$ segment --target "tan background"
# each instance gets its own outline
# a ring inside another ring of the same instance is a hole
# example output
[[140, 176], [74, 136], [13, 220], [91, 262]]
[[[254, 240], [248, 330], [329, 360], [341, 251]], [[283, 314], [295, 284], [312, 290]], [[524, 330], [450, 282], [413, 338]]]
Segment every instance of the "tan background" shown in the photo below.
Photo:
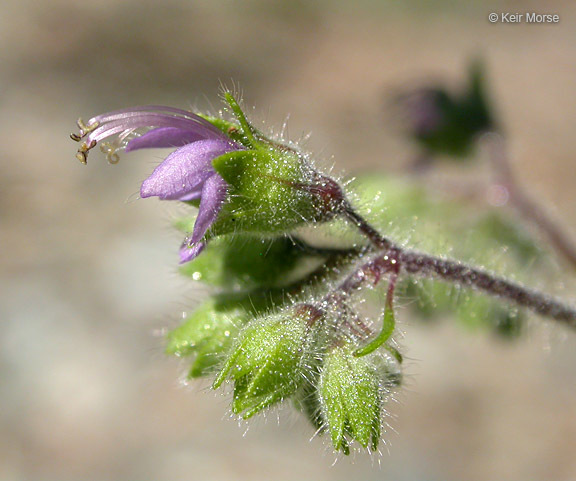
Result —
[[[431, 75], [458, 83], [468, 56], [479, 53], [486, 59], [499, 111], [508, 128], [514, 160], [523, 180], [575, 228], [576, 120], [576, 4], [572, 2], [413, 2], [275, 2], [95, 1], [91, 2], [14, 0], [3, 3], [0, 15], [0, 481], [155, 480], [377, 480], [576, 480], [576, 335], [534, 320], [530, 334], [515, 344], [498, 342], [488, 335], [472, 335], [448, 322], [429, 329], [403, 317], [408, 356], [409, 385], [393, 408], [395, 433], [388, 435], [390, 450], [380, 458], [341, 459], [331, 468], [334, 457], [300, 417], [288, 408], [249, 425], [249, 429], [226, 417], [227, 399], [206, 391], [200, 382], [183, 389], [178, 382], [183, 365], [162, 355], [161, 329], [177, 324], [180, 313], [199, 298], [201, 289], [175, 276], [177, 236], [167, 225], [178, 207], [153, 200], [136, 201], [139, 184], [161, 158], [161, 153], [147, 152], [126, 156], [113, 168], [97, 153], [84, 168], [74, 158], [75, 146], [67, 137], [78, 117], [138, 104], [217, 106], [219, 82], [241, 85], [247, 104], [256, 106], [254, 117], [277, 129], [290, 112], [289, 133], [294, 139], [311, 130], [308, 147], [338, 169], [400, 170], [414, 150], [396, 132], [392, 117], [382, 107], [387, 90]], [[527, 11], [560, 13], [560, 25], [491, 25], [487, 19], [489, 11]], [[548, 290], [566, 291], [561, 274], [547, 284]]]

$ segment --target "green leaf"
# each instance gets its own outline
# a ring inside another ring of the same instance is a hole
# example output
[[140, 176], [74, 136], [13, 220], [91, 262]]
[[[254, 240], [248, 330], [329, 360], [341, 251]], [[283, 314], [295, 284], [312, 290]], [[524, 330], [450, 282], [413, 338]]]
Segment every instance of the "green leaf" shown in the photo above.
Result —
[[201, 256], [180, 267], [180, 272], [184, 275], [211, 285], [222, 287], [231, 290], [249, 290], [257, 288], [272, 288], [286, 285], [293, 281], [293, 271], [298, 268], [300, 274], [302, 269], [310, 270], [318, 266], [318, 258], [314, 259], [287, 237], [263, 238], [246, 234], [238, 234], [219, 237], [211, 241]]
[[391, 296], [386, 305], [383, 317], [383, 322], [382, 327], [378, 335], [362, 348], [358, 349], [353, 354], [358, 357], [364, 356], [373, 352], [389, 340], [395, 328], [395, 316]]
[[267, 296], [255, 294], [232, 296], [221, 295], [212, 298], [197, 309], [178, 327], [167, 334], [167, 342], [166, 353], [180, 357], [193, 356], [194, 359], [189, 373], [190, 377], [200, 377], [210, 373], [216, 365], [220, 364], [225, 358], [240, 330], [247, 322], [260, 312], [270, 308], [271, 299]]

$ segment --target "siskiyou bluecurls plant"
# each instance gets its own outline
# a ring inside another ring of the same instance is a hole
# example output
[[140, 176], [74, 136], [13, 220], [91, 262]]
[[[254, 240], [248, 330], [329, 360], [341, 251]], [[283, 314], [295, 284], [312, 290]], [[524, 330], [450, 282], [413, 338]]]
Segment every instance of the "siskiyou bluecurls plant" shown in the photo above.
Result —
[[[431, 204], [420, 190], [386, 178], [366, 179], [345, 185], [316, 168], [310, 156], [283, 139], [270, 138], [250, 124], [236, 99], [230, 92], [223, 93], [228, 115], [211, 116], [163, 106], [146, 106], [112, 112], [78, 122], [79, 132], [70, 136], [79, 143], [77, 158], [85, 164], [90, 151], [99, 144], [111, 163], [117, 163], [119, 151], [168, 147], [175, 148], [141, 185], [141, 196], [180, 201], [198, 210], [197, 214], [178, 220], [175, 227], [187, 233], [179, 251], [181, 274], [214, 286], [214, 294], [167, 336], [167, 353], [192, 359], [188, 377], [213, 377], [213, 389], [232, 386], [232, 411], [245, 420], [289, 399], [306, 416], [319, 434], [326, 433], [335, 451], [378, 450], [385, 425], [386, 406], [402, 382], [402, 355], [394, 337], [397, 330], [395, 298], [399, 295], [417, 297], [416, 306], [423, 317], [431, 317], [435, 309], [451, 307], [462, 319], [477, 319], [494, 328], [521, 324], [522, 312], [527, 310], [576, 328], [576, 309], [567, 303], [485, 270], [436, 254], [428, 254], [396, 242], [381, 233], [392, 216], [401, 222], [427, 210]], [[510, 258], [498, 266], [519, 267], [538, 249], [501, 218], [476, 218], [481, 228], [471, 248], [477, 253], [499, 244], [503, 231], [511, 243]], [[329, 246], [311, 241], [305, 230], [313, 225], [340, 241]], [[440, 217], [455, 217], [459, 212], [448, 203], [436, 203], [431, 211]], [[447, 285], [470, 289], [470, 294], [448, 302]], [[366, 315], [365, 300], [382, 298], [381, 314]], [[434, 238], [439, 232], [427, 231], [422, 239]], [[368, 206], [368, 216], [353, 204]], [[495, 221], [507, 228], [492, 229]], [[383, 188], [376, 196], [375, 185]], [[450, 237], [450, 228], [441, 233]], [[453, 241], [461, 234], [454, 230]]]

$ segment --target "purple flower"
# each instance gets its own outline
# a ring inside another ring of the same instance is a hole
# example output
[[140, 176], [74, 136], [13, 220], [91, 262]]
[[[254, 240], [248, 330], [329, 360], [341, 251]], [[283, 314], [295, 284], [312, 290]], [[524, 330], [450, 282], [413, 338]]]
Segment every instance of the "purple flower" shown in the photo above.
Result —
[[[200, 200], [199, 212], [191, 235], [186, 238], [180, 249], [180, 262], [185, 263], [195, 258], [205, 248], [204, 236], [217, 217], [227, 194], [227, 184], [213, 169], [212, 160], [226, 153], [244, 149], [242, 145], [232, 140], [221, 131], [205, 119], [188, 111], [160, 106], [146, 106], [107, 113], [93, 118], [86, 124], [79, 119], [80, 134], [71, 134], [72, 139], [82, 142], [76, 158], [86, 164], [88, 152], [99, 143], [110, 163], [116, 163], [119, 159], [117, 152], [123, 150], [127, 152], [145, 148], [178, 147], [153, 172], [142, 184], [140, 192], [142, 198], [156, 196], [163, 200], [178, 200], [183, 201]], [[112, 142], [102, 142], [109, 137], [116, 137]]]

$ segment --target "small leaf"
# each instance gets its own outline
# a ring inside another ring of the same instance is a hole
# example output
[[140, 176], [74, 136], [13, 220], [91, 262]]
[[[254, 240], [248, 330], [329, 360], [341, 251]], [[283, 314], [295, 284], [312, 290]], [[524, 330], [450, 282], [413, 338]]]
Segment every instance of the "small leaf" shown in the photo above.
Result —
[[365, 346], [355, 351], [354, 355], [358, 357], [364, 356], [373, 352], [385, 343], [391, 336], [395, 327], [395, 319], [394, 310], [391, 305], [387, 305], [384, 312], [383, 319], [383, 324], [381, 330], [378, 335]]

